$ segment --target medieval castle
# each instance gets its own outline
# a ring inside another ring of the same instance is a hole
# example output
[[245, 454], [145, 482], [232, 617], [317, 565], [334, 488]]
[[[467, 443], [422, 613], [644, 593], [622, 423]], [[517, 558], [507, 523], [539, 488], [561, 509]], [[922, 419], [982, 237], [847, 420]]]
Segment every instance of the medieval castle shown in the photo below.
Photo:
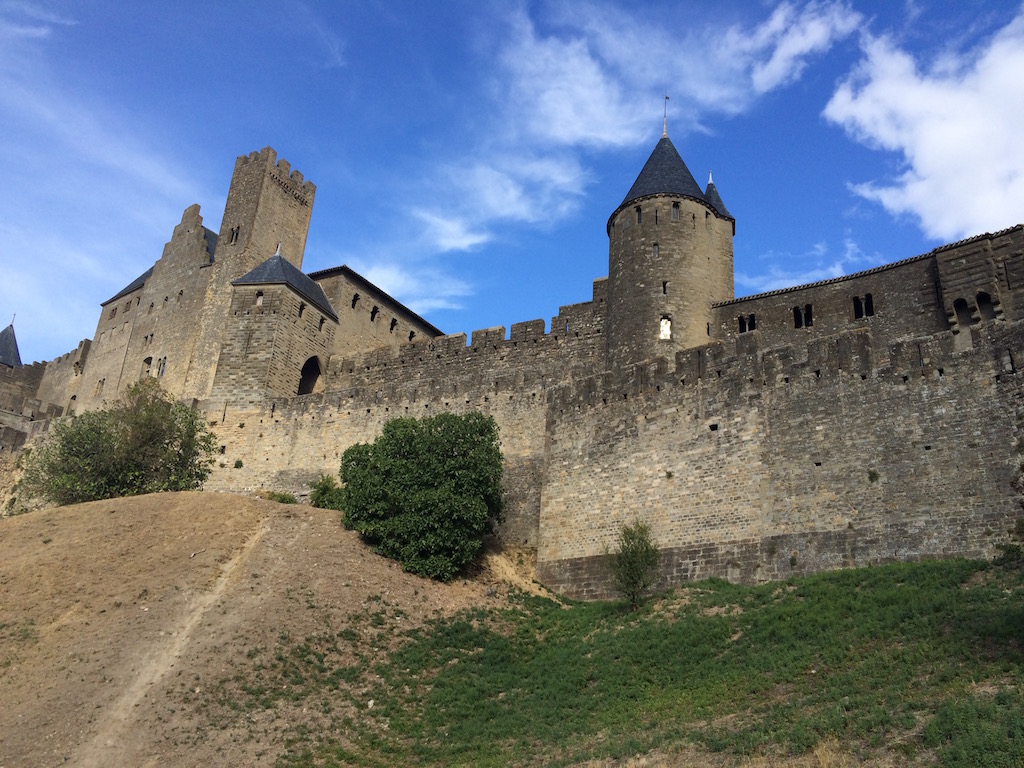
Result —
[[321, 473], [335, 473], [345, 447], [374, 438], [390, 418], [475, 409], [491, 414], [500, 425], [509, 511], [499, 534], [506, 545], [536, 550], [538, 578], [554, 589], [579, 597], [604, 596], [609, 586], [602, 556], [624, 522], [645, 520], [662, 550], [663, 584], [710, 576], [753, 582], [809, 571], [929, 556], [990, 556], [1021, 514], [1012, 486], [1024, 408], [1024, 226], [986, 234], [855, 275], [734, 299], [732, 245], [736, 223], [712, 182], [703, 191], [665, 135], [608, 221], [609, 276], [594, 281], [592, 301], [561, 307], [549, 326], [539, 319], [455, 336], [442, 332], [346, 266], [306, 274], [300, 271], [316, 187], [268, 148], [237, 159], [219, 234], [204, 228], [198, 206], [188, 207], [155, 264], [103, 304], [93, 338], [53, 361], [22, 366], [11, 326], [0, 334], [0, 455], [43, 433], [49, 418], [99, 407], [142, 376], [154, 376], [175, 396], [198, 404], [217, 433], [220, 455], [207, 489], [304, 491]]

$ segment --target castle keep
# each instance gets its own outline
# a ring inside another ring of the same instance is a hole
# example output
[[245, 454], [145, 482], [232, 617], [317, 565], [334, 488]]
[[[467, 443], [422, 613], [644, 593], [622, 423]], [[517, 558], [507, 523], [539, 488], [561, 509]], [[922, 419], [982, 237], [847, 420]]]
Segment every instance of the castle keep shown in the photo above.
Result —
[[736, 223], [713, 182], [700, 187], [665, 134], [608, 222], [609, 276], [594, 281], [592, 301], [561, 307], [548, 326], [540, 319], [448, 336], [346, 266], [305, 274], [301, 265], [316, 187], [268, 148], [237, 159], [219, 234], [204, 228], [198, 206], [189, 207], [154, 265], [102, 305], [94, 336], [55, 361], [22, 366], [11, 327], [0, 336], [0, 451], [14, 452], [52, 417], [99, 407], [142, 376], [154, 376], [176, 397], [197, 403], [215, 429], [221, 451], [207, 489], [304, 491], [321, 473], [336, 473], [345, 447], [374, 438], [393, 417], [482, 410], [497, 419], [505, 458], [508, 513], [499, 535], [507, 546], [536, 550], [538, 579], [578, 598], [609, 594], [603, 556], [624, 523], [645, 520], [662, 552], [663, 584], [716, 576], [739, 581], [766, 580], [800, 572], [934, 556], [991, 556], [1021, 513], [1012, 486], [1024, 408], [1024, 226], [981, 235], [862, 273], [754, 296], [734, 298], [732, 246]]

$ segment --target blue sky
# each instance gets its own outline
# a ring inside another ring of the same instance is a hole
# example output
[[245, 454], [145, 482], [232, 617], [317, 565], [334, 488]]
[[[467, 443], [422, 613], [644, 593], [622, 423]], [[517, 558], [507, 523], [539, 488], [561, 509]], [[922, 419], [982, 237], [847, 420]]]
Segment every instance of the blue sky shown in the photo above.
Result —
[[814, 2], [481, 2], [149, 2], [0, 0], [0, 159], [6, 172], [0, 190], [0, 326], [16, 313], [15, 328], [24, 361], [51, 359], [93, 334], [100, 304], [155, 262], [185, 208], [198, 201], [207, 226], [217, 231], [235, 157], [269, 145], [318, 186], [304, 266], [306, 272], [347, 263], [450, 333], [552, 316], [563, 305], [590, 299], [592, 279], [608, 274], [606, 224], [659, 138], [666, 92], [669, 135], [700, 184], [710, 172], [737, 224], [734, 246], [737, 296], [827, 278], [923, 253], [942, 243], [1024, 222], [1024, 7], [1017, 1]]

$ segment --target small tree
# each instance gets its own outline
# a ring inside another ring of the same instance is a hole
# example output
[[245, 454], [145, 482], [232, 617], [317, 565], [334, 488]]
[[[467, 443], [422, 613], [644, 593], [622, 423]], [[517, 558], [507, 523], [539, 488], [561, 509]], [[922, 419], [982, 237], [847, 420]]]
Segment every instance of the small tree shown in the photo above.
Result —
[[172, 400], [160, 387], [155, 379], [144, 379], [131, 386], [109, 409], [88, 412], [56, 423], [47, 442], [29, 457], [22, 485], [30, 494], [59, 505], [160, 491], [188, 490], [198, 488], [210, 473], [214, 440], [198, 411]]
[[464, 415], [444, 414], [422, 419], [402, 418], [387, 423], [375, 443], [353, 445], [343, 453], [341, 468], [342, 487], [336, 491], [324, 478], [317, 485], [317, 501], [329, 506], [337, 506], [344, 512], [344, 526], [358, 531], [377, 553], [399, 560], [405, 570], [446, 582], [459, 573], [481, 552], [484, 536], [492, 530], [502, 511], [502, 463], [495, 420], [476, 411]]
[[641, 521], [630, 525], [624, 525], [620, 530], [617, 549], [610, 554], [611, 568], [613, 573], [616, 590], [629, 601], [630, 611], [636, 611], [643, 596], [656, 579], [661, 554], [652, 540], [649, 526]]

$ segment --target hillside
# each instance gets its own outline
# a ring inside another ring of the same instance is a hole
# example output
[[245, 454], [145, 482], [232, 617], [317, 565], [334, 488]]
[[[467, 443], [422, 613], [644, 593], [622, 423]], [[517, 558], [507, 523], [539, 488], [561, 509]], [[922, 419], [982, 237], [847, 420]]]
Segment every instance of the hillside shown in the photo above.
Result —
[[[0, 766], [72, 764], [77, 766], [214, 765], [274, 765], [284, 724], [273, 718], [259, 724], [258, 738], [240, 743], [233, 728], [212, 731], [202, 711], [182, 704], [186, 690], [195, 699], [253, 646], [270, 645], [283, 630], [300, 636], [328, 617], [339, 621], [364, 607], [371, 596], [405, 606], [408, 625], [500, 599], [485, 573], [477, 580], [441, 586], [403, 573], [400, 568], [366, 550], [355, 535], [340, 528], [337, 513], [227, 494], [176, 493], [98, 502], [31, 513], [0, 522]], [[307, 607], [313, 599], [320, 608], [315, 613]]]
[[491, 555], [472, 578], [444, 585], [413, 577], [367, 550], [332, 512], [219, 493], [180, 493], [91, 503], [0, 520], [0, 766], [273, 766], [402, 765], [773, 766], [1017, 765], [1024, 756], [1024, 693], [1021, 689], [1024, 581], [1020, 571], [961, 561], [847, 571], [751, 588], [710, 581], [668, 594], [631, 616], [610, 604], [568, 605], [541, 598], [521, 559]]

